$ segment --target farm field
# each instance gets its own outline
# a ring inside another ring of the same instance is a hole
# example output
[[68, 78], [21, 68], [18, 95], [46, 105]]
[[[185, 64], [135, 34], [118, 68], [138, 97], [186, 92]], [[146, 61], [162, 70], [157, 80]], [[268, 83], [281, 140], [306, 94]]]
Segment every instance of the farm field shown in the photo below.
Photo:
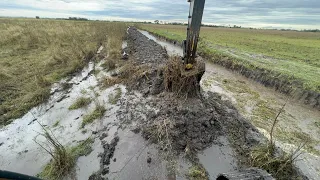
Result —
[[[255, 80], [257, 80], [268, 86], [272, 86], [284, 93], [300, 97], [311, 93], [320, 94], [320, 33], [287, 31], [265, 30], [225, 28], [220, 28], [202, 27], [200, 37], [199, 53], [210, 57], [213, 62], [227, 66], [231, 69], [238, 69], [241, 65], [241, 73], [246, 73], [245, 76], [249, 77], [260, 78]], [[142, 28], [157, 35], [161, 36], [173, 41], [181, 41], [185, 38], [186, 26], [168, 25], [143, 25]], [[254, 74], [255, 70], [259, 70], [258, 74]], [[250, 70], [253, 75], [247, 73]], [[314, 99], [319, 95], [315, 95]]]
[[113, 23], [89, 21], [77, 21], [55, 20], [4, 18], [0, 18], [0, 103], [0, 125], [9, 124], [10, 120], [19, 117], [35, 106], [43, 102], [49, 98], [51, 85], [59, 80], [83, 69], [83, 68], [94, 55], [98, 48], [102, 45], [107, 45], [111, 47], [109, 51], [121, 51], [122, 37], [124, 36], [126, 27], [124, 23]]

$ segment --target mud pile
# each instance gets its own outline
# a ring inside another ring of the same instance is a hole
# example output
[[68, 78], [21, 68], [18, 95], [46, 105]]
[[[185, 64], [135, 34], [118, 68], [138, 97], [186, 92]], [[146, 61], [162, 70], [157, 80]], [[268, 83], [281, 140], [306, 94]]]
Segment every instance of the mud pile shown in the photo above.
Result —
[[221, 135], [226, 135], [234, 146], [236, 150], [239, 154], [246, 154], [245, 151], [253, 145], [258, 143], [262, 137], [254, 127], [243, 118], [239, 114], [236, 109], [228, 102], [222, 101], [218, 94], [210, 93], [206, 94], [202, 92], [200, 97], [190, 98], [178, 98], [174, 93], [164, 92], [163, 77], [158, 69], [165, 66], [167, 58], [163, 55], [164, 51], [160, 45], [156, 44], [153, 40], [149, 40], [134, 28], [130, 28], [128, 36], [131, 55], [136, 61], [148, 62], [154, 70], [153, 75], [149, 76], [146, 82], [147, 86], [141, 90], [144, 96], [140, 96], [133, 92], [127, 96], [127, 100], [122, 102], [118, 117], [122, 122], [124, 126], [131, 126], [134, 132], [142, 131], [143, 136], [147, 139], [159, 144], [161, 149], [165, 150], [171, 148], [177, 152], [196, 152], [204, 149], [212, 145], [216, 138]]
[[128, 95], [128, 100], [123, 102], [117, 117], [125, 124], [129, 125], [135, 133], [142, 131], [142, 134], [146, 139], [159, 144], [161, 149], [165, 149], [172, 148], [176, 153], [186, 152], [192, 154], [211, 146], [215, 141], [218, 136], [227, 136], [235, 149], [240, 155], [246, 155], [246, 152], [253, 146], [259, 143], [263, 138], [253, 126], [240, 116], [236, 109], [228, 102], [223, 101], [219, 95], [211, 92], [207, 94], [203, 92], [204, 96], [200, 98], [179, 99], [172, 93], [165, 92], [154, 96], [145, 98], [134, 94]]
[[133, 57], [136, 62], [143, 63], [150, 63], [157, 64], [164, 63], [165, 61], [168, 57], [166, 50], [159, 45], [159, 44], [152, 40], [150, 40], [145, 36], [142, 35], [136, 28], [132, 27], [128, 29], [128, 38], [127, 36], [128, 44], [129, 54]]

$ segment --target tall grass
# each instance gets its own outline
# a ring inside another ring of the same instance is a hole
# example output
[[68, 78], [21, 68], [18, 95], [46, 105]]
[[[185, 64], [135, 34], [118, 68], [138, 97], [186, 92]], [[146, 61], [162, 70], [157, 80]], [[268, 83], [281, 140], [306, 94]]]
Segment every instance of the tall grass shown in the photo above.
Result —
[[[122, 23], [101, 22], [93, 21], [84, 22], [78, 21], [68, 21], [25, 19], [12, 19], [0, 18], [0, 104], [0, 124], [6, 124], [10, 123], [12, 119], [17, 118], [25, 113], [31, 108], [43, 102], [49, 98], [50, 94], [50, 85], [55, 82], [82, 69], [94, 56], [99, 46], [104, 45], [109, 52], [120, 52], [123, 38], [125, 35], [126, 25]], [[106, 51], [101, 54], [107, 55]]]

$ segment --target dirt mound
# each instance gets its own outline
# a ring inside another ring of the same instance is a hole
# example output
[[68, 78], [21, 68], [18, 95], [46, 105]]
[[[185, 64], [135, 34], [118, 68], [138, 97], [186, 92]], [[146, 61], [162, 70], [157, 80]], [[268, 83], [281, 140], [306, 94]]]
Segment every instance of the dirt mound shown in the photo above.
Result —
[[[240, 116], [236, 109], [228, 102], [222, 101], [218, 94], [201, 92], [198, 96], [191, 98], [177, 98], [176, 93], [164, 92], [168, 86], [168, 81], [166, 84], [166, 70], [173, 66], [168, 66], [168, 59], [162, 54], [165, 52], [162, 47], [144, 36], [134, 28], [129, 28], [128, 32], [129, 46], [131, 53], [131, 57], [141, 63], [141, 59], [149, 64], [152, 70], [148, 76], [138, 80], [139, 84], [138, 88], [143, 94], [142, 96], [132, 92], [128, 95], [128, 99], [122, 103], [122, 107], [118, 113], [118, 117], [123, 123], [133, 127], [134, 130], [141, 129], [143, 136], [147, 139], [159, 144], [161, 149], [166, 150], [171, 149], [177, 152], [184, 152], [191, 153], [200, 151], [212, 145], [216, 138], [221, 135], [227, 136], [238, 153], [245, 155], [247, 150], [253, 145], [258, 143], [262, 138], [258, 132], [253, 126]], [[180, 77], [171, 76], [171, 83]], [[179, 89], [179, 85], [174, 87]], [[173, 62], [177, 62], [176, 58]]]
[[154, 41], [141, 34], [136, 28], [132, 27], [131, 26], [128, 30], [128, 38], [127, 36], [128, 42], [128, 46], [129, 52], [133, 57], [136, 62], [143, 63], [154, 63], [159, 64], [164, 62], [168, 57], [166, 50]]
[[118, 118], [123, 122], [123, 126], [128, 125], [136, 132], [142, 131], [142, 135], [148, 140], [159, 145], [160, 149], [167, 151], [172, 151], [178, 154], [185, 153], [189, 155], [193, 155], [197, 152], [205, 149], [215, 143], [218, 136], [227, 136], [229, 140], [238, 154], [240, 159], [245, 159], [251, 147], [258, 144], [263, 138], [253, 126], [240, 116], [235, 108], [228, 102], [223, 101], [218, 94], [201, 92], [206, 95], [201, 98], [178, 99], [173, 93], [163, 93], [150, 97], [145, 97], [132, 92], [126, 101], [122, 102], [122, 106], [118, 114]]

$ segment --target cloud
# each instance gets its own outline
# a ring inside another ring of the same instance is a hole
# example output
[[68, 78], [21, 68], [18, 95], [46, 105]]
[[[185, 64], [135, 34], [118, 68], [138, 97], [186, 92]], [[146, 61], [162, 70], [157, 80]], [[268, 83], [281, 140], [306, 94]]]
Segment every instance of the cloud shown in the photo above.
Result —
[[[2, 0], [0, 3], [0, 16], [18, 16], [33, 17], [36, 15], [43, 17], [66, 17], [73, 16], [86, 17], [92, 19], [99, 19], [142, 20], [153, 21], [157, 19], [164, 21], [173, 21], [186, 22], [187, 20], [189, 5], [185, 0], [176, 1], [168, 0]], [[255, 27], [274, 27], [303, 29], [306, 28], [320, 28], [320, 0], [270, 0], [266, 1], [258, 0], [207, 0], [203, 18], [204, 23], [231, 25], [237, 25]]]

